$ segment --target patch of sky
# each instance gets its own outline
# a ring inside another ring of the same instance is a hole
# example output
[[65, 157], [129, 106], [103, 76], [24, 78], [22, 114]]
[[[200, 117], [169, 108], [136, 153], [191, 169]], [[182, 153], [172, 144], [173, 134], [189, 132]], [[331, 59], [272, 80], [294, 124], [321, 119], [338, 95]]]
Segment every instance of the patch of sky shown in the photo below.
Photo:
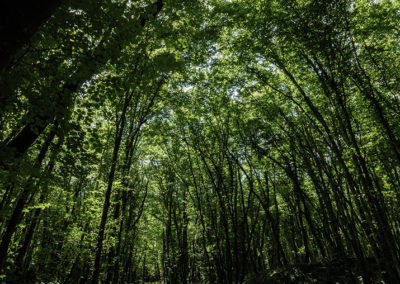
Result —
[[233, 87], [229, 89], [228, 88], [228, 92], [227, 90], [228, 95], [231, 99], [232, 101], [236, 102], [240, 102], [242, 101], [242, 97], [240, 95], [240, 91], [239, 87]]
[[78, 15], [80, 15], [84, 14], [84, 11], [80, 9], [77, 9], [69, 8], [68, 11], [73, 14]]
[[275, 73], [279, 70], [278, 69], [275, 65], [271, 63], [266, 61], [264, 56], [263, 56], [260, 54], [256, 54], [255, 57], [255, 59], [260, 68], [263, 70]]
[[185, 93], [193, 89], [195, 87], [192, 85], [187, 85], [182, 87], [183, 92], [185, 92]]

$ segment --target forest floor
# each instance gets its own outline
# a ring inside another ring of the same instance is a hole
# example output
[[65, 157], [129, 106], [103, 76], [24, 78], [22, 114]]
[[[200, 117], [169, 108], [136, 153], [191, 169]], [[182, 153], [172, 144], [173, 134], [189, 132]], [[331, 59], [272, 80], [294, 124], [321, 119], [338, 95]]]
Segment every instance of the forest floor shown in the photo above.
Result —
[[[294, 264], [285, 266], [277, 269], [273, 269], [266, 271], [251, 278], [245, 283], [250, 284], [260, 284], [264, 283], [277, 284], [285, 284], [294, 283], [298, 284], [307, 283], [319, 283], [346, 284], [344, 283], [359, 284], [364, 283], [360, 262], [353, 258], [345, 258], [341, 259], [336, 259], [329, 261], [306, 264]], [[371, 258], [367, 262], [367, 269], [373, 283], [390, 283], [385, 280], [385, 271], [380, 270]]]

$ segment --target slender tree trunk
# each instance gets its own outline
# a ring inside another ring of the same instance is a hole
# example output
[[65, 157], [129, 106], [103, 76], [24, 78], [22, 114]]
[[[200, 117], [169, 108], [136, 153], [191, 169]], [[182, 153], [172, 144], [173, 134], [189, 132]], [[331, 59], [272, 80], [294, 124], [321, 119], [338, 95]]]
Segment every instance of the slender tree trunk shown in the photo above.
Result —
[[[2, 237], [2, 240], [0, 246], [0, 267], [4, 268], [4, 266], [7, 256], [9, 246], [13, 235], [15, 231], [17, 226], [20, 222], [23, 215], [23, 210], [28, 199], [32, 189], [34, 186], [34, 180], [35, 176], [31, 175], [25, 185], [23, 190], [18, 198], [16, 205], [10, 218], [7, 223], [6, 229]], [[43, 161], [45, 157], [49, 147], [56, 134], [56, 129], [59, 127], [56, 124], [53, 129], [49, 134], [47, 138], [44, 142], [34, 164], [34, 168], [40, 168]]]
[[121, 143], [123, 130], [124, 130], [126, 118], [126, 112], [133, 94], [127, 92], [125, 95], [124, 103], [121, 115], [117, 125], [117, 129], [113, 152], [107, 186], [100, 225], [99, 230], [95, 252], [96, 252], [95, 257], [94, 268], [91, 282], [94, 284], [98, 284], [98, 279], [100, 271], [100, 263], [106, 224], [109, 210], [115, 172], [118, 160], [118, 155]]

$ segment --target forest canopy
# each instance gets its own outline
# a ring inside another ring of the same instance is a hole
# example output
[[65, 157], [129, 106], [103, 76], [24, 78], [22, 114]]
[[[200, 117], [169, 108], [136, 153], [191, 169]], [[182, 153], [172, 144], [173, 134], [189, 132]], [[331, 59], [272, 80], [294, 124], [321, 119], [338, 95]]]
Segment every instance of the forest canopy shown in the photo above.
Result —
[[395, 283], [400, 282], [400, 1], [390, 0], [108, 0], [4, 1], [0, 5], [0, 281], [10, 283]]

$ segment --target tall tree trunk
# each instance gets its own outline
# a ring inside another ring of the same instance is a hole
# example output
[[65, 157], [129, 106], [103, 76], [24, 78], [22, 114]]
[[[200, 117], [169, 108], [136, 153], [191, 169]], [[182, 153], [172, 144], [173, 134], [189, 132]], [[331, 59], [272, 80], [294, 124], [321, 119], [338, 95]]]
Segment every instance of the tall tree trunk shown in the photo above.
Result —
[[[23, 210], [28, 199], [34, 186], [34, 180], [35, 176], [33, 175], [28, 178], [23, 190], [18, 198], [16, 205], [10, 218], [7, 223], [6, 229], [2, 237], [2, 240], [0, 246], [0, 267], [3, 268], [7, 257], [8, 250], [11, 240], [12, 236], [14, 233], [18, 224], [19, 224], [23, 215]], [[59, 125], [55, 125], [51, 132], [49, 134], [47, 138], [42, 145], [41, 149], [35, 161], [34, 168], [41, 168], [41, 165], [45, 157], [49, 147], [56, 134], [56, 131]]]
[[123, 131], [125, 126], [126, 118], [126, 113], [133, 94], [126, 92], [125, 95], [123, 109], [117, 125], [117, 129], [113, 152], [110, 169], [108, 177], [107, 189], [106, 190], [105, 197], [102, 214], [101, 221], [97, 238], [97, 242], [95, 252], [96, 252], [93, 273], [91, 282], [94, 284], [98, 284], [98, 279], [100, 271], [100, 265], [105, 229], [106, 224], [109, 210], [115, 172], [118, 160], [118, 155], [121, 143]]

